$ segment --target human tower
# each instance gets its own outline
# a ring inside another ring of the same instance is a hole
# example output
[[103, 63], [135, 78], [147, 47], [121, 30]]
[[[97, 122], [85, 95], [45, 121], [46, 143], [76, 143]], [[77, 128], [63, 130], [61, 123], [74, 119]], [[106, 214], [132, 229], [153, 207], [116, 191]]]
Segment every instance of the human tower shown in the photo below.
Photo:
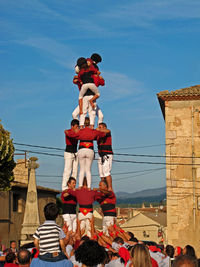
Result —
[[[78, 59], [75, 69], [77, 75], [74, 76], [73, 83], [77, 85], [79, 89], [79, 104], [72, 114], [71, 128], [65, 131], [66, 148], [64, 154], [65, 163], [62, 184], [62, 193], [61, 197], [63, 204], [63, 218], [68, 231], [76, 232], [77, 226], [76, 206], [79, 205], [78, 220], [82, 232], [89, 237], [91, 237], [91, 220], [93, 216], [93, 202], [98, 201], [101, 207], [103, 214], [103, 231], [107, 236], [109, 226], [114, 225], [116, 218], [116, 198], [112, 186], [112, 181], [111, 172], [113, 156], [111, 131], [107, 127], [106, 123], [103, 122], [103, 114], [96, 101], [100, 96], [98, 87], [106, 84], [99, 70], [98, 64], [103, 60], [99, 54], [95, 53], [89, 58], [82, 57]], [[94, 141], [97, 141], [98, 149], [98, 166], [100, 179], [99, 188], [91, 188], [92, 179], [91, 168], [94, 157]], [[80, 167], [78, 179], [79, 183], [78, 188], [76, 188], [76, 182], [78, 171], [78, 163]], [[94, 129], [96, 115], [98, 118], [98, 127]], [[77, 151], [78, 141], [79, 142], [78, 153]]]

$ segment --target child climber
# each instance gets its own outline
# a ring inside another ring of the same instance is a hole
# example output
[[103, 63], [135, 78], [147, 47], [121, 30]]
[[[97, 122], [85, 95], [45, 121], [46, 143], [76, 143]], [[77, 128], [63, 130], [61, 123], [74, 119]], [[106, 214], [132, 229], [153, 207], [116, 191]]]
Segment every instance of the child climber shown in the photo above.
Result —
[[94, 75], [98, 75], [98, 71], [97, 68], [95, 68], [93, 64], [88, 65], [87, 60], [84, 58], [82, 57], [77, 60], [77, 66], [78, 66], [80, 70], [78, 74], [78, 80], [81, 86], [81, 89], [79, 93], [79, 102], [80, 116], [83, 112], [83, 97], [87, 90], [89, 89], [95, 94], [89, 101], [93, 109], [95, 108], [95, 104], [94, 103], [97, 98], [99, 98], [100, 94], [98, 89], [94, 82]]

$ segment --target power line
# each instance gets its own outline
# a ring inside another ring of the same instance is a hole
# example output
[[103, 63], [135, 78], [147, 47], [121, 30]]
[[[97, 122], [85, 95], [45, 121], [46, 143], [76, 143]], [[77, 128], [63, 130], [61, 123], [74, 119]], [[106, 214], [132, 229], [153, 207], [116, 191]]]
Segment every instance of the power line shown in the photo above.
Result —
[[[113, 162], [124, 163], [129, 163], [140, 164], [144, 164], [161, 165], [175, 165], [192, 166], [200, 166], [200, 164], [180, 163], [168, 163], [156, 162], [140, 161], [124, 160], [117, 160], [113, 159]], [[40, 154], [44, 155], [53, 156], [64, 157], [63, 155], [47, 153], [43, 152], [35, 151], [27, 151], [27, 152], [36, 154]], [[15, 149], [18, 151], [25, 151], [27, 150], [23, 150]], [[93, 159], [96, 160], [98, 159]]]
[[[142, 170], [127, 172], [116, 173], [112, 173], [112, 176], [118, 175], [131, 174], [144, 172], [155, 171], [163, 169], [166, 169], [164, 168], [160, 168], [156, 169], [150, 169]], [[55, 178], [59, 178], [63, 176], [63, 174], [57, 175], [40, 174], [39, 174], [37, 174], [37, 177], [44, 177]], [[95, 175], [91, 175], [94, 177], [99, 177], [99, 174], [93, 174]], [[14, 174], [18, 176], [22, 174], [19, 173], [16, 173]]]
[[[54, 150], [64, 151], [64, 149], [62, 148], [53, 147], [49, 146], [45, 146], [37, 145], [27, 144], [15, 142], [13, 142], [13, 144], [23, 146], [34, 147], [47, 149]], [[167, 145], [171, 145], [171, 143], [169, 144], [161, 144], [149, 145], [143, 146], [131, 147], [119, 148], [115, 148], [115, 150], [119, 150], [132, 149], [145, 148], [152, 147], [163, 146]]]
[[[115, 155], [124, 156], [142, 157], [147, 157], [164, 158], [186, 158], [191, 159], [200, 158], [200, 157], [185, 156], [169, 155], [160, 155], [142, 154], [138, 154], [120, 153], [114, 153]], [[18, 143], [14, 143], [14, 144], [23, 146], [32, 147], [47, 149], [63, 151], [65, 151], [65, 149], [63, 149], [55, 147], [43, 146], [37, 145], [33, 145]], [[45, 152], [28, 151], [28, 152], [33, 153], [44, 154], [45, 156]], [[46, 155], [59, 156], [61, 157], [61, 155], [55, 154], [51, 154], [49, 153]], [[150, 146], [144, 146], [144, 147], [161, 146], [159, 145], [152, 145]], [[25, 150], [15, 149], [17, 150], [15, 151], [27, 151]], [[114, 149], [117, 150], [124, 149], [122, 148], [118, 148], [120, 149]], [[130, 148], [123, 148], [125, 149], [129, 149]], [[138, 148], [136, 147], [131, 147], [134, 148]], [[96, 150], [95, 153], [98, 153]], [[166, 144], [169, 145], [171, 144]]]

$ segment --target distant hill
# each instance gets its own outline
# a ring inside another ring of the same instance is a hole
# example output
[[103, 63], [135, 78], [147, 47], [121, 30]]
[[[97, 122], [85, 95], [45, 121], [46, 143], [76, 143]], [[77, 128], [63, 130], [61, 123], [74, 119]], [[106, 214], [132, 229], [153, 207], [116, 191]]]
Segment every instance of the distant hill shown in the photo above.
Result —
[[148, 189], [133, 193], [121, 192], [120, 191], [116, 193], [117, 201], [118, 204], [124, 203], [131, 204], [136, 204], [146, 202], [159, 202], [164, 199], [166, 198], [166, 187], [161, 187], [163, 188]]

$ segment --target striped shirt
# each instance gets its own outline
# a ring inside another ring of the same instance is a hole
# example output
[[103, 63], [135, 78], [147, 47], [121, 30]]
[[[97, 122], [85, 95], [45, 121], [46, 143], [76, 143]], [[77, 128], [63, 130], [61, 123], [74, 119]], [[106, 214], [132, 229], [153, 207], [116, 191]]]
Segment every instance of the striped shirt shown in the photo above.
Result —
[[34, 238], [39, 240], [39, 247], [40, 255], [44, 255], [46, 253], [60, 252], [60, 242], [59, 244], [60, 239], [66, 238], [65, 237], [65, 235], [63, 231], [60, 226], [59, 226], [53, 221], [48, 220], [38, 227], [38, 228], [33, 236]]

